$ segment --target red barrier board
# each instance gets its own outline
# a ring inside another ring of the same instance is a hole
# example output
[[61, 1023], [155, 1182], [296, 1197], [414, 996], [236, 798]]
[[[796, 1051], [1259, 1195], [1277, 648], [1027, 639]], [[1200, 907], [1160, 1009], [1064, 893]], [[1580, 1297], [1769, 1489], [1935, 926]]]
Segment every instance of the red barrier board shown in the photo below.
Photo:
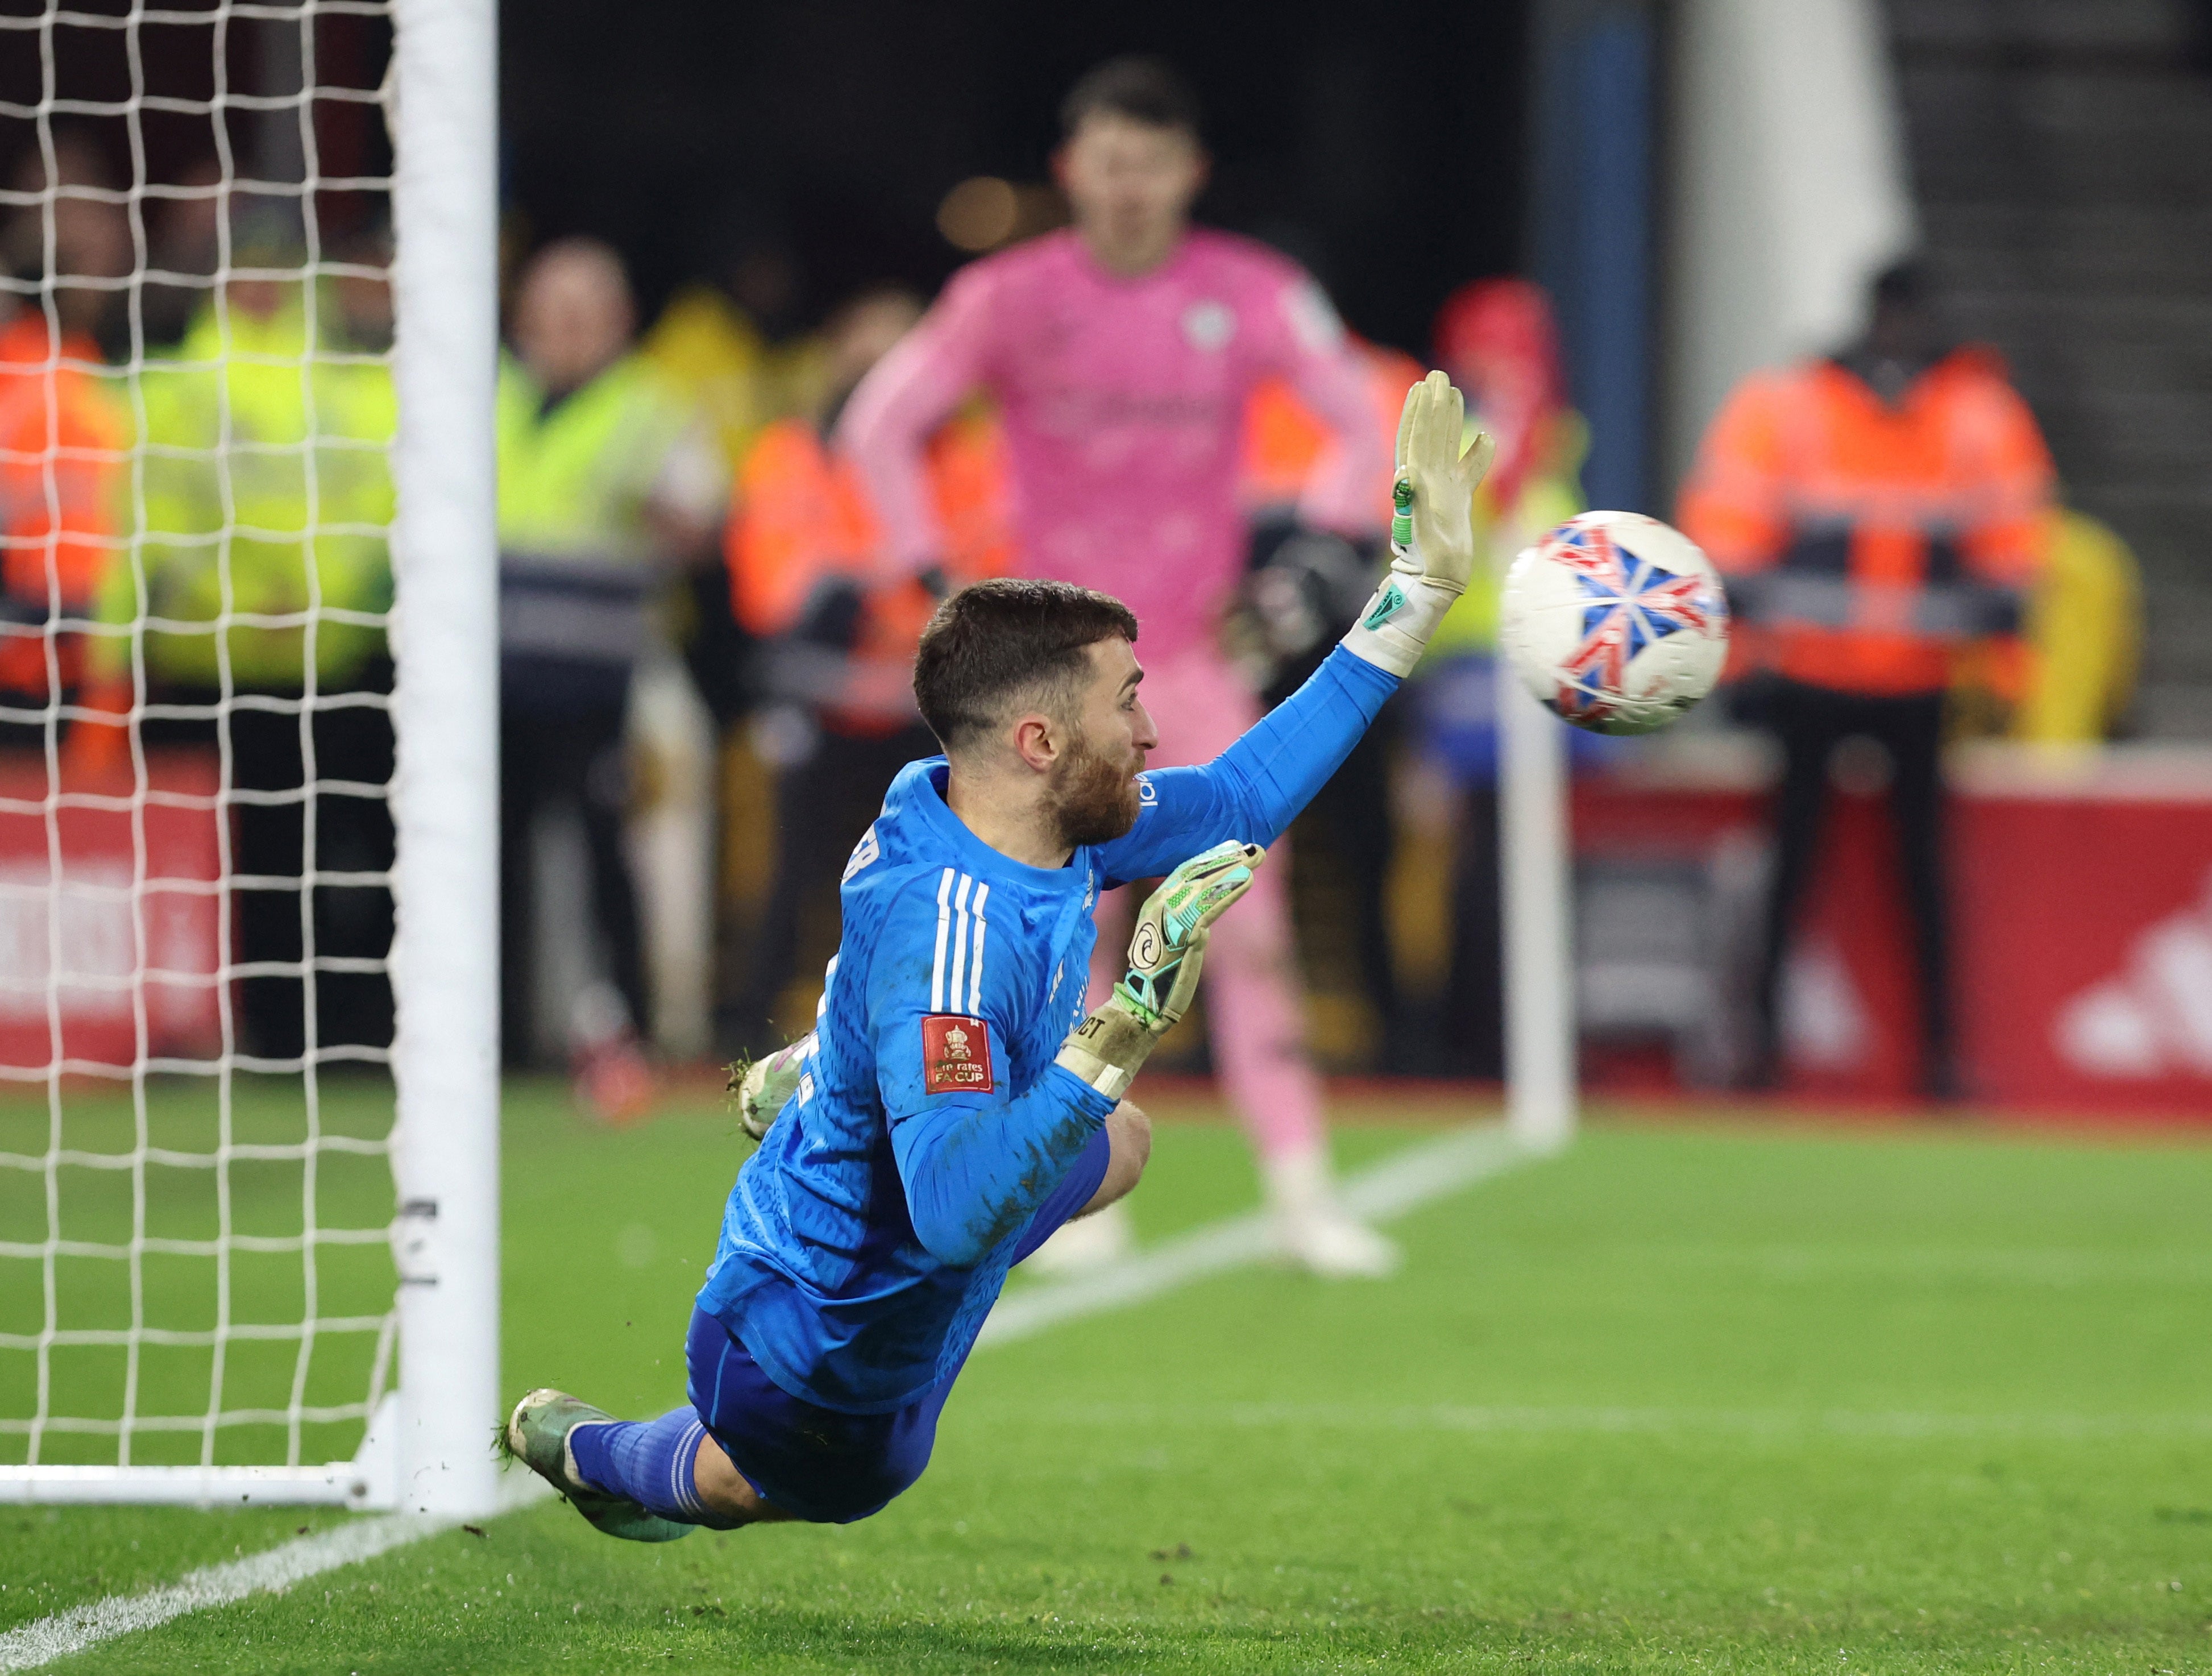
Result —
[[[1978, 1102], [2026, 1108], [2212, 1117], [2212, 754], [2166, 747], [2053, 759], [2002, 747], [1954, 756], [1948, 830], [1954, 996], [1966, 1093]], [[1785, 1087], [1809, 1093], [1884, 1099], [1910, 1097], [1918, 1080], [1915, 969], [1893, 835], [1881, 793], [1832, 791], [1813, 884], [1795, 936]], [[1577, 857], [1711, 859], [1728, 846], [1764, 843], [1767, 796], [1738, 769], [1591, 777], [1575, 789]]]
[[62, 1060], [72, 1067], [129, 1067], [140, 1058], [207, 1058], [220, 1049], [217, 982], [223, 898], [220, 888], [216, 760], [210, 751], [149, 752], [147, 797], [133, 800], [128, 782], [91, 788], [66, 783], [56, 796], [38, 753], [0, 755], [0, 1069], [39, 1070]]
[[2212, 797], [2188, 797], [2178, 784], [2164, 796], [2082, 798], [1984, 791], [1962, 798], [1954, 855], [1961, 937], [1964, 1046], [1980, 1083], [1996, 1097], [2019, 1103], [2162, 1108], [2212, 1118]]

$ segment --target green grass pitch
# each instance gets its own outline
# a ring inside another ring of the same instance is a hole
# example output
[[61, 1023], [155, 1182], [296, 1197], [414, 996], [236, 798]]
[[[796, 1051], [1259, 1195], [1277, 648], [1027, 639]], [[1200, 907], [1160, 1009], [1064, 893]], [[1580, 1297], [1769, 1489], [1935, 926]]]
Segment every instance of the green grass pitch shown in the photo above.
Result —
[[[648, 1548], [610, 1542], [552, 1503], [94, 1649], [52, 1670], [112, 1673], [1322, 1671], [2212, 1671], [2212, 1145], [1983, 1130], [1607, 1120], [1603, 1112], [1573, 1149], [1422, 1208], [1397, 1225], [1409, 1263], [1390, 1283], [1328, 1286], [1271, 1270], [1243, 1270], [977, 1355], [948, 1410], [930, 1474], [882, 1516], [848, 1528], [769, 1527]], [[629, 1134], [585, 1129], [550, 1085], [523, 1084], [507, 1109], [506, 1387], [557, 1382], [620, 1412], [649, 1414], [682, 1398], [681, 1333], [738, 1148], [730, 1120], [704, 1100]], [[0, 1630], [337, 1522], [335, 1513], [0, 1509]], [[1151, 1176], [1133, 1203], [1148, 1240], [1249, 1205], [1252, 1172], [1237, 1133], [1192, 1106], [1162, 1123]], [[1407, 1114], [1367, 1099], [1339, 1140], [1353, 1167], [1435, 1133], [1436, 1105]]]

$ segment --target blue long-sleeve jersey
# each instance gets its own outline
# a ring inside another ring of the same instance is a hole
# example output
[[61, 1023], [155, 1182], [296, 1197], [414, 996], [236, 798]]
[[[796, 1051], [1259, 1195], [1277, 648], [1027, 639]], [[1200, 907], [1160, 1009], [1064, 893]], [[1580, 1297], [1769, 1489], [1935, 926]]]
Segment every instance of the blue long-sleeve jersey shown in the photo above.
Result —
[[1065, 867], [1042, 870], [1012, 859], [978, 840], [945, 803], [945, 760], [919, 761], [902, 770], [844, 871], [841, 947], [830, 966], [800, 1085], [736, 1180], [699, 1306], [729, 1326], [777, 1385], [797, 1397], [848, 1412], [884, 1412], [907, 1405], [959, 1367], [1003, 1284], [1018, 1235], [1103, 1125], [1113, 1102], [1053, 1061], [1067, 1033], [1082, 1018], [1098, 893], [1127, 881], [1156, 877], [1223, 840], [1271, 844], [1340, 763], [1398, 683], [1396, 677], [1340, 647], [1304, 686], [1209, 765], [1146, 772], [1133, 830], [1115, 842], [1078, 849]]

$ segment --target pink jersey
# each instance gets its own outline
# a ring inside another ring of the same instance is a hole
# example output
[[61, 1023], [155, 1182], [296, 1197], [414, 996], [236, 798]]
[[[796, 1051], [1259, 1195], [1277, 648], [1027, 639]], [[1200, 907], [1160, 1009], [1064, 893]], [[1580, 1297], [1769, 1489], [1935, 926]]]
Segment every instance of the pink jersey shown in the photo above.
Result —
[[869, 481], [896, 563], [921, 566], [939, 553], [921, 450], [933, 429], [973, 390], [987, 390], [1000, 404], [1011, 456], [1018, 574], [1073, 581], [1116, 594], [1139, 615], [1147, 654], [1164, 657], [1209, 641], [1245, 562], [1246, 534], [1237, 490], [1245, 399], [1261, 380], [1281, 373], [1337, 435], [1326, 477], [1308, 493], [1305, 512], [1316, 521], [1357, 534], [1379, 530], [1389, 512], [1373, 495], [1389, 470], [1359, 367], [1324, 294], [1296, 264], [1254, 242], [1216, 231], [1194, 228], [1160, 268], [1133, 280], [1100, 268], [1073, 230], [1049, 234], [969, 265], [954, 277], [921, 324], [867, 376], [848, 406], [838, 436]]

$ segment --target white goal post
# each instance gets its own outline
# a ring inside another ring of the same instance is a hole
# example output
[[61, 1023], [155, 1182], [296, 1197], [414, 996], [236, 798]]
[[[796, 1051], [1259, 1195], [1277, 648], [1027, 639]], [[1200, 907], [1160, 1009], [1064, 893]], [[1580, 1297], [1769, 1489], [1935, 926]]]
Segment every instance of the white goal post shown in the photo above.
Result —
[[[1, 109], [44, 156], [43, 186], [6, 193], [0, 211], [44, 219], [46, 283], [15, 286], [14, 302], [53, 322], [46, 399], [79, 373], [130, 403], [129, 512], [103, 543], [136, 580], [137, 616], [123, 629], [58, 592], [43, 624], [9, 631], [56, 647], [106, 633], [131, 649], [131, 794], [87, 793], [64, 777], [68, 736], [88, 714], [56, 677], [45, 701], [0, 697], [9, 726], [44, 734], [44, 792], [0, 784], [0, 817], [46, 833], [45, 859], [0, 868], [1, 994], [52, 1041], [41, 1064], [0, 1054], [3, 1096], [0, 1184], [0, 1502], [330, 1504], [481, 1516], [501, 1503], [489, 1438], [500, 1413], [497, 670], [493, 399], [496, 361], [496, 0], [176, 0], [177, 9], [46, 0], [45, 13], [0, 25], [0, 52], [42, 54], [40, 100]], [[194, 541], [221, 573], [221, 610], [189, 624], [164, 621], [148, 580], [160, 522], [146, 483], [191, 449], [157, 443], [146, 389], [202, 372], [222, 390], [220, 440], [198, 461], [222, 488], [223, 522]], [[325, 372], [388, 367], [391, 607], [387, 615], [325, 598], [322, 537], [384, 541], [385, 530], [346, 523], [328, 475], [360, 441], [325, 441], [316, 418]], [[57, 309], [58, 216], [76, 201], [127, 209], [136, 254], [129, 275], [97, 279], [129, 300], [128, 365], [76, 366]], [[318, 234], [318, 192], [389, 197], [392, 254], [390, 349], [328, 351], [315, 312], [333, 283], [382, 276]], [[238, 192], [297, 204], [285, 275], [260, 274], [226, 223], [210, 271], [176, 278], [149, 260], [149, 228], [171, 205], [211, 200], [219, 222]], [[228, 567], [258, 531], [240, 495], [256, 451], [304, 475], [303, 511], [289, 537], [305, 557], [306, 602], [284, 611], [242, 603]], [[389, 1050], [318, 1043], [317, 983], [388, 971], [397, 1023]], [[389, 800], [392, 833], [389, 872], [332, 871], [316, 850], [317, 810], [337, 798]], [[386, 785], [318, 777], [318, 726], [347, 708], [389, 710], [396, 765]], [[198, 284], [222, 335], [222, 362], [149, 355], [140, 304], [155, 287]], [[389, 888], [397, 926], [387, 959], [325, 953], [318, 946], [318, 891]], [[224, 288], [279, 278], [305, 300], [306, 328], [291, 357], [243, 352]], [[318, 163], [317, 111], [345, 100], [384, 111], [395, 160], [388, 180]], [[303, 780], [289, 792], [246, 786], [228, 730], [246, 712], [295, 719]], [[333, 626], [387, 628], [393, 672], [388, 693], [319, 687], [316, 639]], [[233, 853], [235, 810], [288, 803], [301, 811], [299, 878], [259, 877]], [[218, 701], [165, 703], [145, 680], [149, 631], [211, 640]], [[275, 974], [301, 987], [305, 1046], [273, 1058], [238, 1029], [240, 986]], [[234, 421], [251, 369], [292, 375], [308, 416], [304, 441], [255, 444]], [[211, 97], [149, 94], [141, 37], [208, 30]], [[392, 30], [382, 87], [318, 86], [317, 29]], [[297, 632], [307, 646], [297, 695], [249, 690], [229, 649], [240, 629]], [[258, 962], [234, 946], [239, 903], [257, 890], [301, 902], [298, 955]], [[179, 792], [149, 768], [158, 724], [220, 732], [219, 779]], [[210, 124], [219, 174], [181, 185], [146, 152], [154, 124], [174, 117]], [[65, 86], [57, 38], [105, 31], [131, 77], [126, 98]], [[165, 1048], [148, 1023], [150, 993], [182, 995], [218, 1021], [220, 1043], [197, 1056]], [[77, 123], [128, 130], [128, 179], [76, 180], [59, 161]], [[204, 824], [219, 871], [172, 877], [148, 837], [163, 811]], [[99, 817], [118, 823], [122, 884], [91, 884], [72, 871], [68, 835]], [[210, 955], [203, 969], [164, 957], [147, 928], [173, 899], [204, 915]], [[328, 1315], [331, 1263], [380, 1261], [391, 1251], [381, 1310]], [[215, 1276], [212, 1322], [155, 1318], [163, 1263]], [[356, 1198], [350, 1224], [325, 1224], [329, 1175], [388, 1159], [393, 1192]], [[216, 1183], [218, 1226], [165, 1230], [160, 1182]], [[294, 127], [289, 178], [234, 154], [227, 135], [247, 123]], [[88, 1055], [69, 1009], [88, 995], [112, 1008], [134, 1051]], [[282, 1169], [296, 1226], [252, 1232], [242, 1185]], [[294, 1300], [298, 1320], [250, 1320], [243, 1278], [252, 1263], [291, 1266], [261, 1296]], [[190, 1357], [204, 1408], [179, 1416], [162, 1406], [159, 1356]], [[272, 1346], [286, 1369], [276, 1402], [237, 1398], [251, 1350]], [[122, 928], [117, 963], [94, 972], [69, 930], [107, 914]], [[367, 1381], [326, 1400], [315, 1354], [343, 1342]], [[260, 84], [232, 86], [236, 33], [261, 31]], [[109, 1357], [117, 1371], [108, 1409], [69, 1391], [108, 1391], [105, 1361], [70, 1388], [69, 1357]], [[125, 1219], [95, 1239], [72, 1224], [77, 1204], [100, 1201]], [[127, 1272], [127, 1313], [103, 1316], [85, 1300]], [[302, 1439], [358, 1436], [348, 1459], [316, 1463]], [[175, 1142], [161, 1126], [182, 1103], [209, 1139]], [[251, 1131], [280, 1096], [295, 1127], [267, 1139]], [[112, 1126], [76, 1127], [87, 1088]], [[345, 1068], [347, 1060], [390, 1065], [390, 1084]], [[374, 1118], [351, 1130], [331, 1116], [339, 1107]], [[52, 490], [65, 445], [42, 466]]]
[[398, 741], [394, 1077], [397, 1083], [400, 1381], [397, 1437], [398, 1497], [407, 1507], [456, 1515], [488, 1511], [496, 1501], [496, 1474], [487, 1438], [500, 1413], [498, 663], [494, 400], [497, 360], [496, 0], [395, 0], [396, 373], [401, 419], [395, 456]]
[[1537, 1152], [1556, 1151], [1571, 1141], [1577, 1124], [1577, 1030], [1571, 929], [1571, 854], [1566, 729], [1528, 693], [1502, 650], [1494, 670], [1500, 759], [1498, 811], [1503, 950], [1506, 1108], [1509, 1128], [1520, 1145]]

